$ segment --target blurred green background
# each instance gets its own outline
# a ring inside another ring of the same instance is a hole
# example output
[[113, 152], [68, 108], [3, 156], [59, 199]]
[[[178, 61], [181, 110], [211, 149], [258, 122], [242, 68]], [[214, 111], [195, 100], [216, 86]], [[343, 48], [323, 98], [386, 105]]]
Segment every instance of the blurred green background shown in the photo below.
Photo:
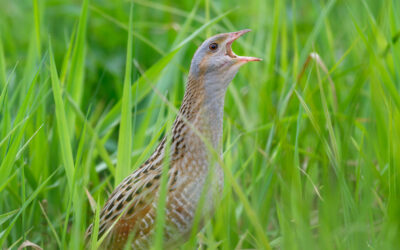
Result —
[[[397, 249], [400, 245], [400, 48], [400, 2], [396, 0], [327, 1], [323, 0], [301, 1], [289, 0], [155, 1], [133, 0], [133, 25], [128, 27], [130, 1], [82, 1], [0, 0], [0, 247], [18, 248], [26, 239], [46, 249], [78, 249], [84, 247], [84, 231], [93, 220], [96, 203], [101, 207], [119, 179], [139, 166], [151, 153], [175, 113], [181, 102], [191, 58], [202, 41], [213, 34], [249, 28], [253, 31], [239, 39], [232, 47], [237, 54], [264, 58], [261, 63], [250, 63], [242, 68], [228, 89], [225, 105], [224, 130], [224, 162], [227, 168], [223, 198], [212, 220], [181, 249]], [[119, 131], [124, 81], [132, 85], [131, 108], [132, 129]], [[122, 135], [132, 138], [131, 164], [122, 168], [117, 166], [118, 140]], [[127, 53], [128, 29], [133, 33], [133, 57]], [[127, 54], [133, 70], [126, 69]]]

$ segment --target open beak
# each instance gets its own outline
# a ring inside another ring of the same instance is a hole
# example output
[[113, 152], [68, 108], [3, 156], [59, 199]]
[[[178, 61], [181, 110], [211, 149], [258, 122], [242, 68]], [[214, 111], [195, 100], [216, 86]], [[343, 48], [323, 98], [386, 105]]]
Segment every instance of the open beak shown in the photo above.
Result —
[[248, 29], [244, 29], [246, 30], [237, 31], [237, 32], [228, 33], [229, 36], [228, 41], [226, 44], [226, 55], [238, 61], [239, 62], [244, 62], [257, 61], [261, 61], [262, 59], [254, 57], [239, 56], [235, 54], [232, 50], [231, 46], [233, 42], [244, 34], [249, 32], [252, 30]]

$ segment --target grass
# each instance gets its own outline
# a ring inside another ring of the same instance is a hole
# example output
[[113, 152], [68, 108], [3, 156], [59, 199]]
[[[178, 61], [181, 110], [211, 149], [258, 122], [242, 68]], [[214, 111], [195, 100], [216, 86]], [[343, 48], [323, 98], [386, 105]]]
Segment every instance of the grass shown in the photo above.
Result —
[[[145, 0], [123, 1], [0, 1], [0, 247], [15, 249], [27, 240], [47, 249], [84, 249], [85, 230], [92, 222], [97, 235], [99, 210], [114, 187], [147, 158], [170, 126], [182, 99], [191, 57], [197, 47], [208, 35], [248, 28], [254, 31], [235, 42], [234, 47], [238, 54], [262, 57], [265, 61], [244, 66], [229, 87], [225, 102], [223, 167], [225, 174], [225, 186], [222, 200], [213, 217], [198, 234], [193, 233], [191, 239], [180, 249], [192, 249], [201, 246], [208, 249], [397, 249], [400, 243], [400, 89], [400, 3], [394, 0], [327, 1], [246, 1], [149, 1]], [[162, 249], [163, 211], [158, 211], [157, 228], [154, 249]], [[91, 204], [85, 190], [94, 198]]]

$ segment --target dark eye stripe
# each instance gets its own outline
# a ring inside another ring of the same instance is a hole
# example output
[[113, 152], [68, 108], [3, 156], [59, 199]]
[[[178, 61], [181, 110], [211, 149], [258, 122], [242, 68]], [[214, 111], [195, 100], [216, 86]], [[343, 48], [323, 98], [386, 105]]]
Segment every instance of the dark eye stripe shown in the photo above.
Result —
[[209, 49], [213, 51], [214, 51], [218, 48], [218, 44], [216, 43], [212, 43], [209, 45]]

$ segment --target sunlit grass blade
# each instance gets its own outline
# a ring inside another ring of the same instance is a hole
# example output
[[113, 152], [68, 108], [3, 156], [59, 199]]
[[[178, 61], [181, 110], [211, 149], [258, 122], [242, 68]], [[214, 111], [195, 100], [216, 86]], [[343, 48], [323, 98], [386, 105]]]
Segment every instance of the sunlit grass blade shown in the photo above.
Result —
[[[0, 172], [2, 173], [0, 176], [0, 183], [3, 183], [9, 175], [14, 163], [16, 159], [17, 154], [24, 135], [24, 130], [26, 126], [27, 122], [24, 122], [21, 127], [20, 127], [12, 138], [10, 138], [11, 142], [10, 146], [5, 158], [2, 161], [0, 165]], [[18, 112], [14, 121], [16, 125], [18, 124], [27, 117], [29, 117], [29, 113], [28, 110], [32, 104], [33, 95], [37, 81], [38, 73], [36, 73], [31, 82], [28, 89], [25, 97]]]
[[4, 50], [2, 41], [2, 37], [0, 35], [0, 88], [1, 92], [3, 92], [5, 88], [6, 84], [7, 81], [5, 80], [7, 79], [6, 74], [5, 66], [6, 62], [4, 56]]
[[62, 96], [62, 92], [54, 59], [51, 43], [50, 42], [49, 54], [50, 64], [51, 80], [55, 105], [55, 109], [58, 135], [60, 143], [60, 148], [62, 157], [62, 161], [65, 172], [67, 176], [69, 189], [72, 193], [73, 188], [74, 164], [69, 133], [68, 125], [65, 111], [65, 107], [64, 102]]
[[117, 168], [116, 167], [115, 183], [114, 185], [116, 186], [130, 173], [131, 169], [131, 158], [132, 138], [132, 134], [131, 97], [131, 76], [132, 72], [133, 40], [133, 34], [132, 36], [133, 28], [133, 4], [131, 4], [129, 19], [128, 34], [127, 44], [126, 61], [125, 75], [121, 108], [121, 118], [118, 141]]
[[[67, 81], [67, 89], [70, 94], [79, 107], [81, 106], [82, 97], [84, 88], [85, 67], [86, 49], [86, 32], [87, 28], [88, 8], [89, 0], [84, 0], [82, 4], [78, 27], [74, 44], [74, 48], [72, 54], [70, 68]], [[66, 114], [68, 118], [67, 122], [71, 133], [75, 125], [75, 115], [73, 111], [67, 106], [67, 110]]]
[[40, 57], [41, 55], [41, 23], [40, 21], [41, 17], [40, 6], [38, 0], [34, 0], [33, 3], [34, 22], [36, 43], [37, 53]]
[[[132, 88], [132, 92], [131, 96], [135, 96], [135, 103], [139, 103], [151, 90], [152, 81], [153, 82], [160, 77], [160, 74], [164, 68], [170, 61], [177, 52], [178, 51], [173, 51], [159, 61], [150, 68], [133, 84]], [[99, 132], [100, 135], [102, 135], [110, 129], [118, 124], [121, 118], [121, 101], [119, 101], [107, 114], [101, 123], [97, 124], [96, 128]]]
[[110, 156], [105, 148], [103, 143], [100, 139], [98, 134], [82, 112], [72, 98], [67, 94], [67, 100], [69, 104], [73, 109], [75, 113], [80, 120], [87, 128], [87, 130], [92, 137], [95, 142], [96, 146], [97, 149], [100, 155], [107, 166], [112, 175], [115, 175], [115, 168], [113, 164]]
[[0, 225], [1, 225], [7, 221], [15, 215], [18, 211], [19, 210], [14, 210], [9, 212], [8, 212], [0, 215]]
[[77, 25], [75, 25], [72, 31], [72, 33], [69, 40], [68, 47], [68, 48], [64, 55], [62, 64], [60, 72], [60, 81], [62, 86], [66, 85], [64, 84], [65, 82], [71, 61], [71, 55], [73, 52], [74, 46], [74, 42], [76, 35]]
[[91, 241], [90, 245], [92, 250], [96, 250], [97, 248], [97, 242], [99, 229], [100, 219], [100, 211], [101, 209], [99, 199], [97, 201], [97, 206], [94, 219], [92, 232], [90, 241]]
[[[163, 249], [164, 232], [165, 228], [166, 218], [166, 202], [168, 193], [168, 189], [167, 185], [170, 166], [170, 149], [171, 139], [170, 135], [167, 135], [165, 145], [165, 156], [162, 163], [163, 164], [161, 176], [159, 189], [158, 193], [159, 193], [158, 197], [157, 208], [155, 224], [155, 229], [153, 237], [153, 249]], [[167, 132], [172, 126], [172, 122], [175, 115], [173, 112], [169, 112], [169, 117], [167, 125]]]

